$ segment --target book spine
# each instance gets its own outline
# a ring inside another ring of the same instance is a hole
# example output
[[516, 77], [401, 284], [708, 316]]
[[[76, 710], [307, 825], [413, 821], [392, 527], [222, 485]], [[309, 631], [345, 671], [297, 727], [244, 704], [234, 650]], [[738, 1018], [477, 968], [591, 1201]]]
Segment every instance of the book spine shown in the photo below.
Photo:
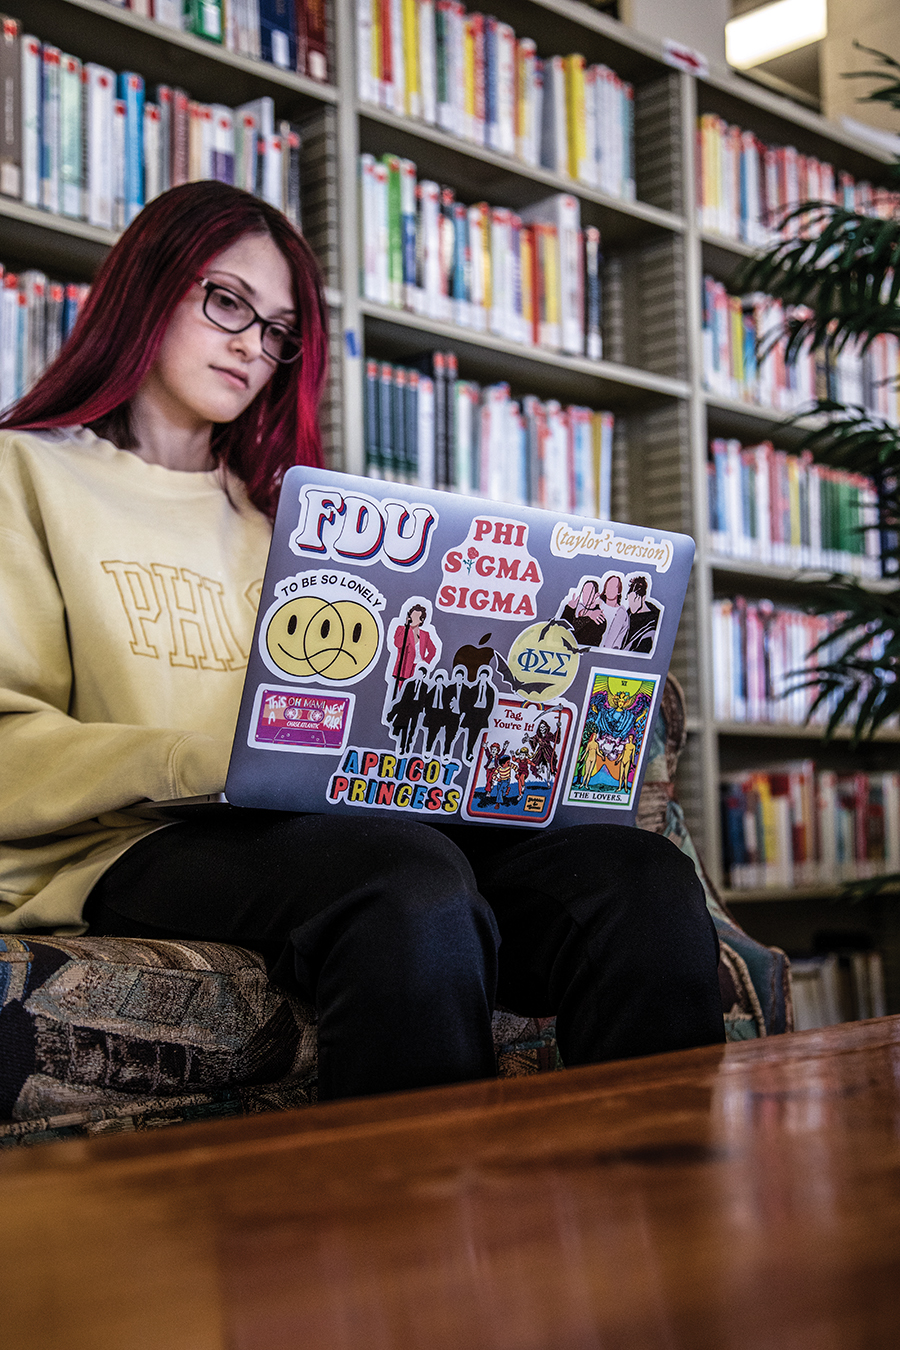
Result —
[[419, 260], [418, 272], [423, 298], [424, 312], [428, 318], [442, 318], [440, 189], [437, 183], [430, 180], [419, 181], [417, 189], [417, 200], [419, 207], [419, 223], [417, 245]]
[[442, 130], [449, 132], [454, 131], [450, 86], [451, 82], [451, 22], [452, 0], [436, 0], [435, 9], [436, 44], [436, 102], [437, 124]]
[[161, 116], [159, 106], [153, 103], [147, 102], [144, 107], [143, 148], [144, 182], [144, 196], [145, 202], [151, 201], [162, 192], [161, 151]]
[[471, 256], [468, 235], [468, 211], [464, 204], [455, 202], [453, 206], [454, 248], [452, 282], [453, 312], [454, 321], [461, 326], [471, 327], [469, 285], [471, 266]]
[[296, 9], [294, 0], [259, 0], [261, 59], [281, 69], [292, 70], [296, 69], [297, 54], [296, 29]]
[[420, 376], [417, 370], [411, 369], [406, 372], [406, 381], [404, 411], [406, 466], [406, 483], [415, 484], [419, 482], [419, 456], [418, 395]]
[[19, 21], [2, 14], [0, 18], [0, 194], [18, 199], [22, 193], [22, 55]]
[[379, 365], [375, 359], [367, 359], [365, 367], [364, 411], [364, 438], [366, 474], [371, 477], [379, 477], [381, 468], [379, 448], [380, 438], [379, 413]]
[[[374, 36], [373, 7], [377, 0], [357, 0], [357, 88], [359, 100], [377, 105], [377, 82], [373, 74]], [[298, 44], [298, 70], [305, 75], [305, 32], [302, 42]], [[298, 11], [302, 4], [302, 0], [298, 0]], [[304, 64], [300, 65], [302, 59]]]
[[422, 109], [418, 55], [419, 44], [417, 0], [402, 0], [404, 66], [406, 78], [406, 112], [413, 117], [420, 117]]
[[392, 479], [394, 470], [393, 429], [393, 367], [387, 363], [381, 363], [379, 370], [379, 444], [378, 453], [379, 475], [386, 479]]
[[435, 10], [434, 0], [417, 0], [419, 81], [421, 96], [421, 115], [426, 124], [435, 125], [438, 120], [437, 97]]
[[25, 35], [21, 38], [22, 136], [23, 200], [27, 205], [41, 206], [41, 68], [42, 62], [40, 41], [31, 35]]
[[602, 330], [602, 309], [601, 266], [602, 262], [600, 230], [596, 227], [589, 227], [584, 231], [585, 245], [585, 329], [587, 358], [600, 361], [603, 355]]
[[87, 218], [90, 224], [111, 229], [114, 223], [113, 139], [113, 108], [115, 77], [113, 71], [89, 62], [85, 67], [87, 99], [86, 131], [87, 149], [86, 160]]
[[60, 176], [59, 207], [61, 214], [74, 218], [81, 218], [83, 211], [82, 190], [82, 66], [78, 58], [62, 54], [60, 65]]
[[395, 307], [402, 307], [404, 294], [403, 251], [403, 241], [401, 217], [401, 173], [399, 156], [387, 155], [382, 158], [387, 171], [388, 283], [388, 303]]
[[420, 374], [418, 382], [417, 417], [418, 481], [423, 488], [431, 488], [435, 486], [435, 404], [434, 381], [431, 376]]
[[184, 26], [186, 31], [195, 35], [217, 43], [222, 43], [222, 21], [221, 0], [185, 0]]
[[183, 30], [183, 6], [180, 0], [153, 0], [153, 18], [162, 25], [179, 31]]
[[570, 178], [586, 182], [586, 151], [585, 62], [583, 55], [573, 54], [564, 58], [567, 119], [567, 170]]
[[503, 154], [514, 155], [516, 150], [516, 36], [509, 24], [501, 23], [497, 27], [497, 148]]
[[403, 0], [387, 0], [390, 5], [392, 92], [392, 109], [398, 116], [406, 115], [406, 85]]
[[119, 97], [125, 104], [125, 155], [123, 192], [124, 204], [124, 223], [129, 225], [143, 206], [143, 132], [144, 82], [141, 76], [133, 72], [126, 71], [119, 75]]
[[306, 74], [312, 79], [325, 84], [329, 79], [327, 48], [328, 36], [325, 0], [300, 0], [304, 7], [305, 17], [306, 57]]
[[408, 468], [406, 438], [406, 370], [401, 367], [394, 367], [391, 394], [392, 445], [393, 449], [392, 477], [395, 481], [403, 483], [408, 481]]
[[449, 479], [448, 471], [447, 416], [448, 383], [445, 354], [441, 352], [434, 352], [432, 358], [434, 389], [434, 485], [439, 488], [447, 488]]
[[212, 118], [212, 178], [234, 186], [235, 174], [235, 119], [233, 110], [225, 105], [217, 104], [210, 107]]
[[41, 204], [44, 209], [55, 213], [59, 211], [60, 201], [60, 77], [61, 55], [59, 48], [44, 43], [41, 50]]

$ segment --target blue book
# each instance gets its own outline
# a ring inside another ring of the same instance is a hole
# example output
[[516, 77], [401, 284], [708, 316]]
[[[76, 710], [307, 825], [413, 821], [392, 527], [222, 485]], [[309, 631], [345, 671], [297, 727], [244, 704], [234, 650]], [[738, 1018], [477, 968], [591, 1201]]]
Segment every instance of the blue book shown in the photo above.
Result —
[[295, 71], [297, 67], [297, 40], [295, 0], [259, 0], [260, 43], [262, 59], [280, 68]]
[[486, 144], [491, 148], [498, 149], [499, 137], [499, 121], [497, 87], [498, 47], [497, 34], [498, 20], [492, 16], [485, 16], [484, 23], [485, 106], [485, 134]]
[[144, 205], [143, 135], [145, 93], [143, 78], [134, 72], [126, 71], [118, 75], [118, 97], [125, 105], [125, 152], [124, 197], [125, 225], [130, 224]]

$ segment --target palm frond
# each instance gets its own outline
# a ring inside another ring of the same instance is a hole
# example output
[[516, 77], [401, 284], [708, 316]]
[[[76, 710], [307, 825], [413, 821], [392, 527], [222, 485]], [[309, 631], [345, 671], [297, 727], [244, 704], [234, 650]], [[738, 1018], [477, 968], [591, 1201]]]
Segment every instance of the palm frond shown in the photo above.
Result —
[[882, 333], [900, 333], [900, 221], [869, 217], [829, 203], [812, 201], [803, 203], [785, 216], [782, 227], [802, 217], [818, 232], [815, 237], [787, 237], [748, 263], [737, 282], [741, 291], [763, 291], [790, 307], [799, 307], [807, 312], [794, 315], [786, 322], [787, 357], [792, 360], [806, 342], [839, 351], [848, 341], [861, 340], [863, 349]]
[[[862, 78], [877, 79], [887, 81], [882, 87], [861, 97], [859, 101], [874, 101], [885, 102], [895, 108], [900, 109], [900, 64], [887, 54], [854, 41], [853, 47], [875, 58], [886, 69], [866, 71], [843, 72], [841, 77], [849, 79]], [[892, 71], [898, 72], [895, 74], [888, 73]]]

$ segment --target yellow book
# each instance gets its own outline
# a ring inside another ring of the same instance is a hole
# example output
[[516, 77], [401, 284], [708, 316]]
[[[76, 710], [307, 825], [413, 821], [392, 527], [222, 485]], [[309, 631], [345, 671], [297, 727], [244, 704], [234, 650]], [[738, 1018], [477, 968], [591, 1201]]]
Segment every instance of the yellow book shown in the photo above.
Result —
[[476, 290], [475, 294], [480, 294], [480, 301], [485, 317], [489, 314], [492, 304], [492, 280], [490, 238], [490, 209], [487, 203], [481, 202], [471, 209], [478, 214], [473, 228], [470, 215], [470, 227], [477, 232], [479, 247], [470, 249], [472, 255], [474, 268], [476, 256], [480, 261], [480, 283], [473, 280], [473, 289], [480, 284], [480, 293]]
[[372, 56], [371, 73], [376, 97], [380, 98], [383, 77], [382, 54], [383, 35], [382, 30], [382, 6], [383, 0], [371, 0], [371, 52]]
[[406, 109], [409, 114], [417, 117], [421, 115], [422, 107], [419, 78], [418, 45], [419, 46], [417, 0], [402, 0], [402, 8], [404, 31], [404, 54], [406, 81]]
[[556, 227], [552, 225], [539, 226], [541, 243], [541, 257], [543, 268], [544, 315], [545, 319], [542, 343], [555, 350], [560, 347], [560, 273], [558, 251], [558, 237]]
[[564, 58], [568, 141], [568, 170], [572, 178], [584, 181], [587, 176], [587, 148], [584, 71], [586, 58], [578, 54], [572, 54]]
[[[764, 773], [759, 773], [752, 776], [752, 780], [759, 802], [759, 815], [761, 828], [759, 834], [761, 861], [767, 870], [778, 860], [778, 841], [775, 811], [768, 775]], [[765, 870], [763, 876], [768, 875]]]
[[708, 230], [718, 230], [718, 195], [717, 154], [718, 140], [717, 119], [714, 114], [704, 114], [700, 119], [701, 136], [700, 142], [702, 227]]
[[473, 16], [467, 14], [464, 21], [464, 110], [466, 134], [471, 140], [474, 135], [475, 113], [475, 34]]
[[533, 227], [523, 225], [520, 232], [520, 270], [522, 307], [523, 335], [525, 341], [532, 344], [535, 340], [534, 307], [534, 237]]
[[738, 397], [742, 396], [744, 379], [744, 355], [743, 350], [744, 332], [742, 302], [739, 296], [728, 296], [728, 305], [730, 324], [731, 363], [732, 365], [731, 376], [736, 385]]
[[802, 541], [801, 530], [800, 491], [800, 463], [796, 455], [788, 455], [787, 460], [788, 492], [790, 530], [790, 544], [799, 549]]

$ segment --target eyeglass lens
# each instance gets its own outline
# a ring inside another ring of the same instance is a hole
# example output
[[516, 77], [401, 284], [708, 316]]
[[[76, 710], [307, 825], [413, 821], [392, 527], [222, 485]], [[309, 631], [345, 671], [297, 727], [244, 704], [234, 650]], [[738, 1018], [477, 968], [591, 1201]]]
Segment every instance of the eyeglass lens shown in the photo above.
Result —
[[290, 362], [299, 355], [301, 348], [300, 340], [291, 330], [281, 325], [263, 322], [250, 305], [237, 295], [221, 287], [207, 286], [203, 309], [209, 319], [224, 330], [236, 333], [246, 330], [256, 321], [261, 322], [262, 328], [261, 346], [264, 353], [277, 361]]

